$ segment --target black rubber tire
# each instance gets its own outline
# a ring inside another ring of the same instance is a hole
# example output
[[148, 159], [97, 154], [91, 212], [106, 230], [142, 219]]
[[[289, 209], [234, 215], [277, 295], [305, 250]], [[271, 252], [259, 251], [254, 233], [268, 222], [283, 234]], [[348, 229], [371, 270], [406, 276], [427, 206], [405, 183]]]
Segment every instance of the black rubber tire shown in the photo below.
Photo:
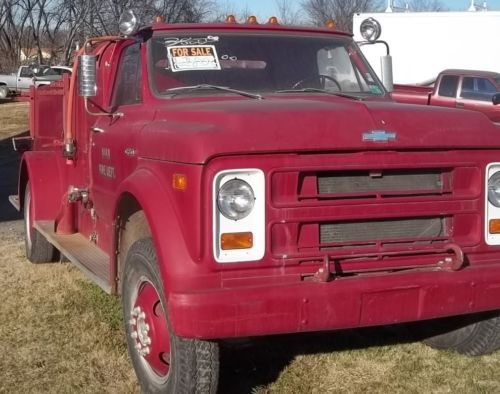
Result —
[[4, 99], [8, 98], [9, 94], [9, 90], [7, 86], [5, 85], [0, 85], [0, 99]]
[[[143, 392], [148, 393], [216, 393], [217, 389], [219, 370], [219, 347], [216, 342], [193, 339], [178, 338], [172, 331], [168, 316], [163, 288], [154, 246], [150, 237], [135, 242], [129, 250], [126, 260], [122, 283], [122, 303], [129, 354]], [[153, 284], [157, 291], [166, 317], [166, 321], [170, 343], [170, 369], [165, 377], [158, 376], [136, 349], [137, 340], [132, 338], [132, 328], [128, 322], [133, 319], [132, 312], [139, 292], [138, 287], [145, 282]]]
[[436, 349], [444, 349], [453, 350], [466, 355], [473, 356], [478, 356], [488, 354], [500, 349], [500, 313], [497, 311], [484, 314], [479, 314], [467, 316], [460, 316], [428, 322], [429, 326], [424, 332], [429, 336], [423, 340], [424, 343]]
[[45, 239], [33, 226], [30, 220], [31, 202], [30, 184], [28, 182], [25, 189], [23, 208], [25, 236], [25, 250], [27, 259], [32, 263], [46, 263], [55, 261], [58, 254], [56, 248]]

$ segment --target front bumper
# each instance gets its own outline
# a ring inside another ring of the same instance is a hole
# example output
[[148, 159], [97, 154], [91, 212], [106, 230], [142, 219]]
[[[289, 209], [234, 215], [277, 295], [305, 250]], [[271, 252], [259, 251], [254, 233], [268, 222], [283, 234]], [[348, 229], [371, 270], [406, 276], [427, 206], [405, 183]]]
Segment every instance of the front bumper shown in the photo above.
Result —
[[475, 264], [457, 271], [413, 271], [336, 279], [329, 282], [299, 282], [283, 284], [247, 285], [241, 287], [231, 281], [221, 289], [192, 293], [169, 293], [168, 306], [174, 332], [180, 337], [209, 339], [228, 338], [349, 328], [389, 324], [500, 309], [500, 263], [489, 262], [485, 264]]

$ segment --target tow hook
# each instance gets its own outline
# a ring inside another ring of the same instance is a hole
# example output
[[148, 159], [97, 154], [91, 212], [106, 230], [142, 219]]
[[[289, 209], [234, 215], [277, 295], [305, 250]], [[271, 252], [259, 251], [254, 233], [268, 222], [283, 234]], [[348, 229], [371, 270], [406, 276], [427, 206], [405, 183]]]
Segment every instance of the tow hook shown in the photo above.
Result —
[[455, 271], [460, 270], [463, 266], [465, 261], [463, 252], [461, 248], [456, 244], [452, 243], [445, 245], [445, 250], [452, 252], [456, 256], [452, 257], [446, 257], [445, 259], [438, 262], [438, 265], [444, 269]]
[[314, 275], [313, 277], [313, 281], [318, 282], [326, 283], [330, 281], [332, 279], [332, 275], [330, 271], [330, 259], [328, 255], [325, 255], [323, 260], [323, 264]]

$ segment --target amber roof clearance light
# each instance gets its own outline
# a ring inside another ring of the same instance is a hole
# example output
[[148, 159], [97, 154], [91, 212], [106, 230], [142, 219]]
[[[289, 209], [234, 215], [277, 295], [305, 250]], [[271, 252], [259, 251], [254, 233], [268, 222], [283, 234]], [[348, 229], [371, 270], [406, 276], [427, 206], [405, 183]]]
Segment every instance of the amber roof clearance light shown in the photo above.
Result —
[[279, 25], [279, 22], [277, 17], [273, 16], [271, 16], [268, 20], [268, 22], [267, 23], [271, 25]]
[[330, 19], [326, 21], [325, 26], [326, 27], [330, 29], [334, 29], [336, 28], [336, 24], [335, 20], [331, 19]]
[[258, 22], [257, 17], [252, 15], [247, 18], [247, 24], [258, 24]]

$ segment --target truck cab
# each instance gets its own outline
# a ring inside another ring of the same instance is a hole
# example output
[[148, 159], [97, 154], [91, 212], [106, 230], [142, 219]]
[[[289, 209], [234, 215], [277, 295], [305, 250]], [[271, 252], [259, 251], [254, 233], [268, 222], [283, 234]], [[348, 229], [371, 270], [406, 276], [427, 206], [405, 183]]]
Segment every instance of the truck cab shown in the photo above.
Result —
[[395, 85], [395, 90], [391, 94], [392, 98], [399, 102], [432, 105], [444, 107], [464, 109], [472, 110], [484, 113], [492, 122], [500, 122], [500, 108], [497, 104], [498, 98], [494, 99], [496, 95], [500, 92], [500, 74], [495, 72], [482, 71], [476, 70], [455, 70], [451, 69], [442, 71], [438, 76], [432, 87], [426, 86]]
[[[197, 24], [166, 24], [160, 21], [137, 31], [132, 14], [127, 15], [121, 36], [89, 39], [80, 52], [71, 76], [41, 89], [32, 88], [31, 149], [23, 153], [19, 179], [19, 193], [10, 199], [25, 215], [27, 258], [34, 263], [52, 261], [62, 253], [107, 292], [121, 296], [129, 353], [144, 392], [216, 392], [219, 342], [233, 338], [378, 325], [488, 312], [488, 316], [473, 324], [500, 327], [497, 311], [500, 307], [500, 163], [500, 140], [492, 123], [478, 113], [394, 104], [350, 36], [337, 30], [281, 26], [273, 19], [266, 24], [247, 23]], [[473, 342], [475, 354], [491, 352], [500, 344], [486, 330], [468, 330], [451, 348], [465, 352]]]

